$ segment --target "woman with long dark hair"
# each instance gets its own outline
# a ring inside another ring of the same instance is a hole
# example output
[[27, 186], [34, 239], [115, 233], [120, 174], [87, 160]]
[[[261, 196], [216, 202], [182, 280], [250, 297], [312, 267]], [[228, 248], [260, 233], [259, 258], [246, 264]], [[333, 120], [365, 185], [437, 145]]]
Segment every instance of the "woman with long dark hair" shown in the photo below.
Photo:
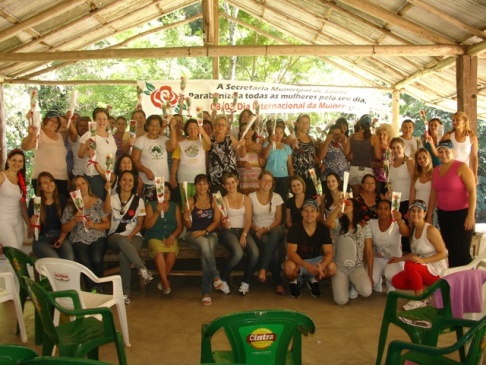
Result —
[[[335, 237], [335, 251], [334, 260], [337, 266], [337, 272], [332, 278], [332, 285], [334, 300], [338, 305], [345, 305], [349, 299], [356, 298], [351, 292], [355, 289], [358, 294], [364, 297], [370, 296], [372, 292], [373, 282], [373, 255], [372, 236], [370, 227], [364, 221], [360, 203], [354, 199], [344, 201], [345, 207], [341, 218], [337, 219], [340, 209], [333, 210], [327, 219], [326, 224], [330, 230], [334, 232]], [[340, 199], [338, 206], [342, 205], [344, 199]], [[350, 289], [350, 283], [354, 289]]]
[[349, 174], [349, 184], [352, 188], [353, 196], [358, 196], [360, 191], [360, 182], [364, 175], [369, 174], [373, 174], [372, 165], [374, 157], [377, 160], [381, 160], [382, 154], [380, 142], [377, 136], [371, 134], [371, 125], [372, 121], [370, 116], [365, 114], [358, 120], [359, 131], [354, 133], [347, 139], [344, 151], [350, 163]]
[[[82, 176], [77, 176], [73, 178], [70, 189], [71, 192], [80, 191], [84, 209], [77, 209], [72, 199], [67, 205], [63, 213], [61, 220], [63, 233], [69, 233], [69, 238], [73, 245], [75, 256], [77, 261], [91, 270], [97, 277], [102, 277], [104, 273], [104, 266], [103, 257], [106, 250], [106, 230], [110, 228], [110, 221], [108, 216], [103, 209], [103, 201], [93, 193], [86, 177]], [[85, 282], [88, 291], [96, 288], [96, 284], [88, 279]]]
[[4, 245], [21, 249], [24, 241], [24, 222], [27, 224], [29, 235], [31, 234], [30, 223], [27, 211], [26, 198], [27, 194], [25, 182], [25, 157], [24, 152], [20, 149], [13, 149], [7, 156], [7, 160], [5, 164], [5, 170], [0, 173], [0, 202], [2, 209], [0, 209], [0, 242]]
[[115, 194], [110, 195], [108, 203], [104, 205], [104, 212], [110, 215], [110, 225], [107, 242], [109, 249], [120, 253], [120, 274], [122, 281], [123, 292], [126, 305], [130, 303], [129, 297], [131, 278], [131, 266], [134, 265], [147, 284], [152, 280], [152, 274], [143, 264], [138, 253], [143, 243], [143, 238], [141, 234], [145, 215], [145, 207], [142, 199], [136, 195], [137, 188], [136, 181], [136, 175], [132, 172], [127, 170], [122, 172], [119, 177], [119, 181]]
[[38, 175], [37, 184], [36, 195], [41, 198], [40, 211], [39, 215], [35, 214], [34, 207], [34, 199], [29, 200], [29, 215], [31, 218], [31, 226], [36, 226], [38, 221], [40, 223], [38, 228], [39, 232], [38, 241], [34, 237], [33, 250], [38, 258], [47, 257], [62, 258], [70, 260], [74, 260], [74, 253], [72, 245], [70, 241], [65, 239], [67, 235], [66, 233], [61, 233], [61, 217], [66, 204], [66, 198], [59, 195], [59, 190], [51, 173], [44, 171]]

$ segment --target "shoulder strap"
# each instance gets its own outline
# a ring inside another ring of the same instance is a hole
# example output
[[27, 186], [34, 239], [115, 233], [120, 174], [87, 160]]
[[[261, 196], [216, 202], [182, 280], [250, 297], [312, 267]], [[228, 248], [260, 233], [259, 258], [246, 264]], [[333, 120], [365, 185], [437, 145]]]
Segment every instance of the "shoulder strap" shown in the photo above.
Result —
[[116, 230], [114, 233], [119, 233], [124, 232], [128, 223], [134, 216], [139, 204], [140, 198], [136, 195], [134, 195], [131, 203], [127, 211], [123, 217], [122, 217], [121, 221]]

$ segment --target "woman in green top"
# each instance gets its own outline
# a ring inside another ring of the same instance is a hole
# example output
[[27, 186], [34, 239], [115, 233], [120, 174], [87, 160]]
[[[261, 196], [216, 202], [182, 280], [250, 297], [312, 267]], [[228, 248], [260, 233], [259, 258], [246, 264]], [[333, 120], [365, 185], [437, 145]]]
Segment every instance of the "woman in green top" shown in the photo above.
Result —
[[168, 277], [175, 263], [179, 250], [177, 238], [181, 233], [183, 229], [181, 212], [179, 206], [174, 202], [170, 201], [171, 191], [170, 184], [165, 181], [164, 198], [164, 202], [160, 204], [157, 200], [148, 202], [146, 208], [145, 227], [147, 231], [145, 235], [145, 239], [152, 253], [156, 266], [161, 278], [160, 282], [156, 287], [165, 294], [171, 293], [170, 283]]

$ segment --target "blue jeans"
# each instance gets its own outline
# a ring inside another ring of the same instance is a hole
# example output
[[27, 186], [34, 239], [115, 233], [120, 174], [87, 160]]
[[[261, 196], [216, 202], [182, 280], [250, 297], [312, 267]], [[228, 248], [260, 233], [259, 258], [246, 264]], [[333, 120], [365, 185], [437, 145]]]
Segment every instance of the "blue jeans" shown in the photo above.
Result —
[[221, 278], [224, 282], [228, 280], [232, 270], [241, 260], [243, 256], [243, 251], [246, 251], [248, 260], [244, 272], [243, 282], [250, 284], [252, 278], [259, 258], [259, 251], [257, 246], [251, 235], [247, 235], [246, 240], [246, 247], [243, 249], [240, 244], [239, 240], [243, 230], [242, 228], [233, 228], [229, 229], [224, 229], [220, 236], [221, 243], [227, 248], [230, 253], [230, 256], [226, 262], [221, 274]]
[[40, 234], [38, 240], [33, 242], [33, 251], [38, 258], [50, 257], [55, 258], [61, 258], [69, 260], [74, 260], [75, 258], [73, 247], [69, 239], [65, 239], [62, 244], [59, 248], [55, 248], [51, 246], [55, 240], [59, 237], [60, 230], [51, 230], [44, 234]]
[[143, 267], [143, 263], [137, 251], [142, 247], [143, 239], [141, 236], [136, 236], [132, 237], [131, 241], [127, 239], [127, 237], [123, 235], [114, 233], [110, 235], [107, 240], [109, 249], [120, 253], [119, 257], [120, 263], [120, 275], [122, 280], [123, 294], [128, 295], [130, 291], [131, 277], [131, 267], [132, 263], [138, 271]]
[[[103, 259], [106, 249], [107, 242], [106, 241], [106, 237], [101, 237], [90, 244], [86, 244], [81, 242], [73, 242], [73, 246], [76, 258], [76, 261], [83, 265], [92, 271], [95, 275], [99, 277], [103, 277], [104, 273], [104, 264]], [[85, 278], [86, 289], [89, 291], [90, 290], [97, 285], [89, 279]]]
[[195, 238], [191, 236], [192, 231], [188, 231], [185, 239], [189, 246], [198, 249], [201, 253], [202, 281], [202, 294], [205, 295], [212, 293], [212, 285], [214, 278], [219, 278], [219, 273], [216, 267], [216, 263], [214, 255], [214, 251], [218, 243], [218, 239], [217, 234], [213, 232], [206, 236], [202, 236]]
[[281, 269], [280, 266], [281, 262], [280, 253], [280, 245], [283, 241], [285, 236], [283, 229], [280, 227], [274, 227], [271, 231], [266, 233], [259, 240], [254, 231], [250, 233], [261, 251], [263, 251], [260, 268], [266, 270], [270, 270], [274, 281], [275, 285], [282, 285], [282, 281], [280, 273]]

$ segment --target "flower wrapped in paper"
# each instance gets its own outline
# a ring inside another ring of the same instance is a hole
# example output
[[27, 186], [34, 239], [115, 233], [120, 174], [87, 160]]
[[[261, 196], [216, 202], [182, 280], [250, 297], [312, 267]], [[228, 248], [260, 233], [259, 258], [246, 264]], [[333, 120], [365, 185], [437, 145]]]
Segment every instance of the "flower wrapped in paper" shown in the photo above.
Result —
[[96, 142], [97, 122], [90, 122], [89, 125], [89, 129], [90, 137], [88, 141], [90, 151], [94, 151], [94, 153], [89, 157], [88, 162], [88, 174], [89, 176], [93, 176], [95, 169], [95, 164], [97, 163], [96, 158], [96, 149], [97, 147]]
[[214, 193], [213, 196], [222, 215], [223, 216], [222, 221], [230, 223], [229, 220], [228, 213], [226, 207], [224, 203], [224, 200], [222, 196], [220, 191]]
[[[164, 177], [155, 177], [156, 193], [158, 203], [160, 204], [164, 203], [164, 192], [165, 186]], [[161, 214], [162, 219], [164, 216], [164, 212], [162, 209]]]
[[34, 215], [36, 218], [36, 222], [34, 225], [33, 224], [35, 241], [38, 241], [40, 230], [40, 221], [41, 201], [41, 197], [35, 196], [33, 200], [34, 202]]
[[[84, 226], [87, 221], [89, 221], [88, 217], [84, 215], [84, 201], [83, 201], [81, 192], [79, 189], [69, 193], [72, 199], [74, 205], [78, 211], [82, 212], [83, 216], [83, 224]], [[88, 230], [85, 226], [85, 231], [89, 231]]]
[[192, 101], [190, 97], [189, 96], [185, 98], [187, 114], [187, 115], [189, 119], [192, 115], [191, 114], [191, 105]]
[[400, 205], [401, 196], [401, 192], [393, 192], [392, 195], [392, 210], [399, 211]]
[[312, 169], [309, 169], [309, 174], [312, 180], [315, 187], [316, 191], [319, 196], [322, 196], [322, 186], [319, 182], [319, 180], [317, 177], [317, 175], [314, 168], [310, 168]]
[[[184, 194], [185, 203], [188, 211], [190, 210], [190, 206], [188, 198], [188, 183], [187, 181], [183, 181], [182, 183], [182, 187]], [[191, 222], [192, 220], [192, 216], [190, 216]]]
[[129, 125], [130, 143], [130, 147], [129, 154], [131, 155], [133, 148], [133, 142], [136, 137], [137, 125], [137, 121], [133, 120], [130, 120]]
[[[106, 155], [105, 166], [105, 171], [106, 179], [109, 183], [111, 180], [111, 176], [113, 171], [114, 165], [114, 161], [113, 154], [109, 153]], [[111, 191], [108, 193], [111, 194]]]

